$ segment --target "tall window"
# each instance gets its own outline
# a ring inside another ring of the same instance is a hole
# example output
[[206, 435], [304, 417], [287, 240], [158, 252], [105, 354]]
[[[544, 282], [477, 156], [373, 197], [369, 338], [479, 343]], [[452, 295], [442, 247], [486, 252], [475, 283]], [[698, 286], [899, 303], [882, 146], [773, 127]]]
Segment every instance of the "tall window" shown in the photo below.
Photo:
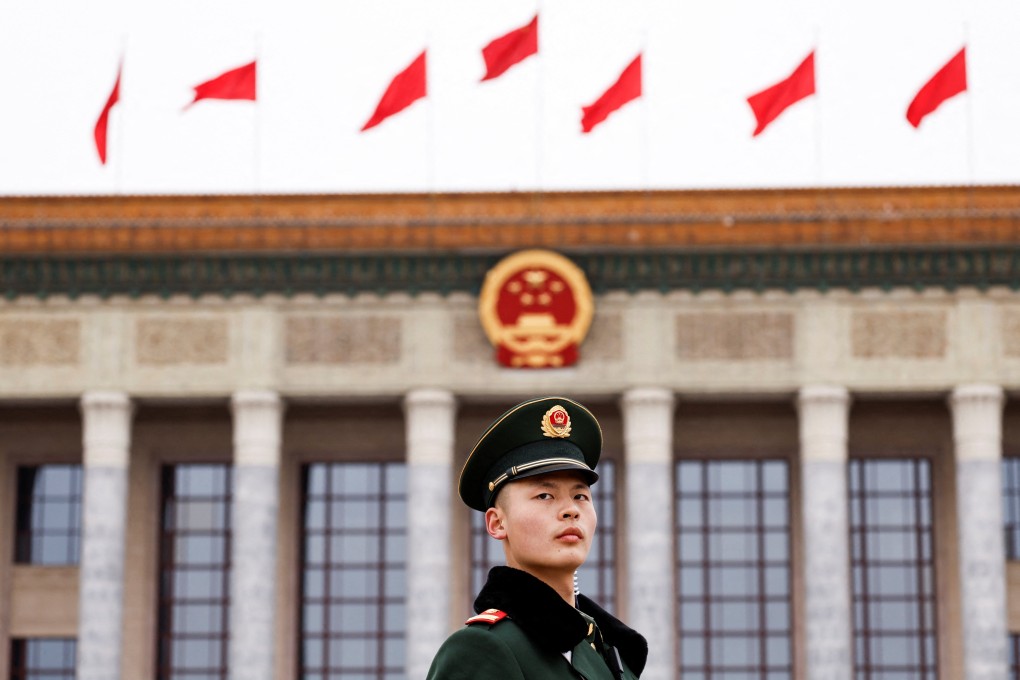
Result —
[[1020, 457], [1009, 456], [1003, 458], [1001, 465], [1003, 489], [1003, 508], [1006, 560], [1020, 560]]
[[350, 463], [310, 464], [303, 469], [303, 513], [300, 677], [306, 680], [403, 680], [405, 675], [406, 587], [407, 479], [404, 463]]
[[931, 477], [931, 463], [924, 459], [852, 459], [849, 463], [849, 486], [854, 635], [855, 676], [858, 680], [911, 677], [923, 680], [935, 680], [937, 673], [935, 590]]
[[791, 560], [788, 462], [779, 460], [684, 460], [676, 464], [677, 554], [679, 599], [680, 675], [684, 678], [735, 680], [789, 678], [792, 673]]
[[[615, 492], [616, 486], [614, 461], [604, 459], [598, 466], [599, 480], [592, 488], [592, 498], [598, 518], [596, 534], [587, 560], [578, 571], [578, 584], [581, 592], [597, 602], [608, 611], [614, 611], [616, 591], [615, 584], [615, 537], [616, 519]], [[491, 538], [485, 530], [483, 513], [472, 512], [470, 537], [471, 543], [471, 589], [469, 602], [473, 602], [475, 597], [486, 581], [488, 572], [494, 566], [504, 564], [504, 555], [501, 543]]]
[[160, 555], [159, 636], [157, 677], [161, 680], [210, 680], [227, 678], [227, 648], [228, 640], [232, 478], [230, 465], [222, 464], [182, 464], [164, 466], [162, 473], [162, 522]]
[[23, 564], [52, 565], [73, 565], [79, 563], [82, 485], [81, 465], [42, 465], [18, 467], [17, 472], [17, 500], [15, 562]]
[[12, 639], [11, 680], [74, 680], [76, 669], [76, 642], [72, 639], [48, 639], [37, 638], [33, 639]]

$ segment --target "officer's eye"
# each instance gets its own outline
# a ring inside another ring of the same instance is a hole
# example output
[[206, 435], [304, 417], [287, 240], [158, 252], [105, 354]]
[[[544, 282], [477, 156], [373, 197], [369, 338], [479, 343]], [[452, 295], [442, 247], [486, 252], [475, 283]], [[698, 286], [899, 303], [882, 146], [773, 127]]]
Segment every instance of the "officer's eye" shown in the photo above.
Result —
[[553, 498], [552, 494], [551, 494], [547, 492], [543, 492], [538, 494], [537, 494], [536, 498], [542, 500], [548, 500]]
[[586, 501], [590, 500], [590, 499], [588, 495], [583, 493], [580, 493], [575, 495], [575, 499], [578, 500]]

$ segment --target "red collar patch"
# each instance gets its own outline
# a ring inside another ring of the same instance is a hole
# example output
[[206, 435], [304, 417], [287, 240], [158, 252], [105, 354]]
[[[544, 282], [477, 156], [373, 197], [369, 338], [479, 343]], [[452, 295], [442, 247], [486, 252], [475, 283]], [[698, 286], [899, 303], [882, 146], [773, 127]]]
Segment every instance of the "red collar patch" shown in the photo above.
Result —
[[497, 609], [488, 609], [466, 620], [465, 625], [477, 623], [484, 623], [488, 625], [492, 625], [508, 617], [507, 613]]

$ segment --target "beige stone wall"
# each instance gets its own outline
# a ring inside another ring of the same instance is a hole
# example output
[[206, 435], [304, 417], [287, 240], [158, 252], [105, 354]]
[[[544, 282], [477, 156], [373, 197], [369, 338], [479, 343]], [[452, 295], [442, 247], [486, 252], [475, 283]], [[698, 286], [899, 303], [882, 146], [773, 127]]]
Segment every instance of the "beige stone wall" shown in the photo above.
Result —
[[78, 628], [78, 603], [79, 591], [78, 566], [36, 566], [18, 565], [11, 570], [10, 636], [15, 638], [44, 636], [76, 637]]

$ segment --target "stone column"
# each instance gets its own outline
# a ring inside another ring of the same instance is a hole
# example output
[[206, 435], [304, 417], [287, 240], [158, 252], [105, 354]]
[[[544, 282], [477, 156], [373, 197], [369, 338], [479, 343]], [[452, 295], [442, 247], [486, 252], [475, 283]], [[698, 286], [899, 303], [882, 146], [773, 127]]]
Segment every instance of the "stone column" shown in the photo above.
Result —
[[77, 667], [76, 677], [80, 680], [117, 680], [121, 677], [124, 561], [132, 405], [127, 393], [94, 391], [83, 394], [80, 403], [83, 419], [83, 493]]
[[230, 642], [229, 649], [229, 675], [232, 680], [272, 680], [274, 674], [277, 528], [279, 497], [279, 465], [281, 454], [283, 403], [276, 391], [244, 390], [232, 394], [234, 462], [233, 473]]
[[846, 387], [817, 385], [802, 387], [797, 398], [799, 419], [804, 561], [806, 678], [810, 680], [850, 680], [852, 673], [852, 631], [847, 474], [848, 460], [848, 425], [850, 398]]
[[676, 614], [674, 543], [673, 434], [674, 395], [670, 390], [659, 388], [634, 388], [624, 394], [621, 401], [623, 416], [625, 467], [625, 507], [627, 551], [627, 609], [624, 621], [647, 637], [649, 648], [648, 663], [641, 677], [646, 680], [673, 680], [677, 675], [676, 653], [678, 620]]
[[451, 547], [450, 536], [452, 524], [453, 469], [456, 402], [451, 392], [438, 389], [417, 389], [407, 394], [404, 401], [406, 420], [406, 439], [408, 474], [407, 646], [406, 666], [408, 678], [424, 678], [435, 654], [449, 632], [451, 612], [450, 582], [451, 564]]
[[973, 384], [956, 387], [950, 396], [955, 450], [959, 549], [964, 647], [964, 677], [968, 680], [1005, 680], [1007, 676], [1007, 644], [1008, 634], [1006, 614], [1005, 557], [1003, 530], [1001, 473], [1003, 389], [997, 385]]

